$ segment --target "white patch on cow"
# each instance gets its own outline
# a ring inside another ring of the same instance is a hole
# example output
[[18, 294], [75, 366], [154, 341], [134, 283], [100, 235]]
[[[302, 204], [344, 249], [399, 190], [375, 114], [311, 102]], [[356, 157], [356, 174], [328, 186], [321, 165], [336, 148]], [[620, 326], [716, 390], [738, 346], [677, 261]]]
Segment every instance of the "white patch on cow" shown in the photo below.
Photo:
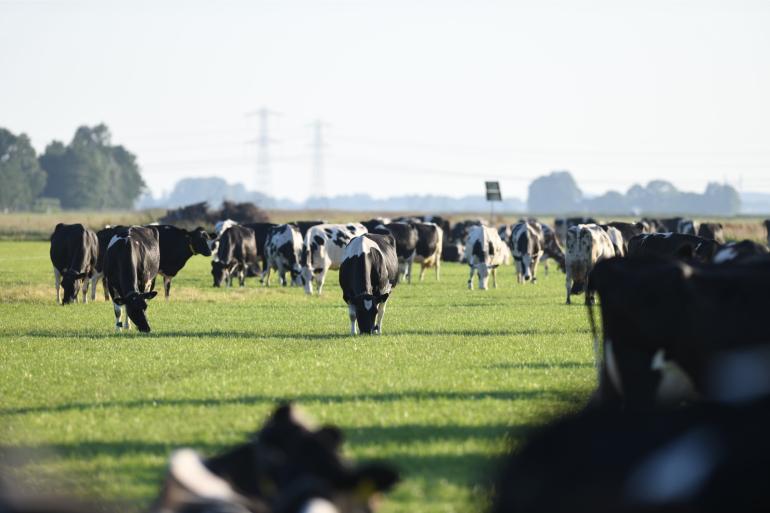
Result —
[[713, 259], [713, 263], [718, 264], [731, 261], [737, 257], [738, 253], [734, 247], [729, 246], [719, 250], [716, 254]]
[[113, 236], [108, 244], [107, 249], [111, 248], [113, 245], [119, 241], [123, 240], [127, 240], [127, 237], [121, 237], [117, 235], [113, 235]]
[[651, 365], [651, 369], [661, 373], [661, 379], [656, 394], [656, 400], [660, 403], [676, 403], [685, 400], [698, 399], [698, 394], [692, 381], [688, 374], [675, 362], [671, 360], [666, 360], [664, 351], [661, 349], [654, 354]]
[[182, 492], [187, 496], [177, 497], [182, 501], [193, 499], [219, 500], [238, 503], [244, 500], [226, 481], [208, 470], [196, 452], [191, 449], [180, 449], [173, 452], [170, 458], [169, 473], [175, 478], [169, 481], [176, 482], [182, 488], [176, 492]]
[[300, 513], [339, 513], [339, 510], [329, 501], [325, 499], [321, 498], [313, 498], [305, 503], [300, 510]]
[[623, 396], [623, 386], [619, 368], [614, 353], [612, 340], [607, 339], [605, 342], [604, 358], [607, 371], [611, 383], [619, 395]]
[[356, 319], [357, 317], [355, 307], [356, 306], [348, 304], [348, 309], [349, 313], [349, 317], [351, 324], [351, 335], [354, 336], [356, 335]]
[[723, 450], [715, 434], [707, 428], [701, 428], [686, 433], [647, 457], [633, 472], [624, 485], [625, 495], [634, 502], [645, 504], [672, 504], [683, 502], [697, 494], [707, 482], [713, 470], [722, 456]]
[[364, 306], [366, 310], [371, 310], [373, 305], [373, 301], [369, 299], [365, 299], [364, 302]]

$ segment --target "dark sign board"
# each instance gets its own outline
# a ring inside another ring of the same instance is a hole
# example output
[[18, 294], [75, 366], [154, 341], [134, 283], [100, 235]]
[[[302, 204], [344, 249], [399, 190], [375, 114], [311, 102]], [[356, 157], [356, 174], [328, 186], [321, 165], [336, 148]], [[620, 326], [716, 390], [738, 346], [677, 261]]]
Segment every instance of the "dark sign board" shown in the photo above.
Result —
[[485, 181], [486, 189], [486, 199], [489, 201], [502, 201], [502, 199], [499, 182], [495, 181]]

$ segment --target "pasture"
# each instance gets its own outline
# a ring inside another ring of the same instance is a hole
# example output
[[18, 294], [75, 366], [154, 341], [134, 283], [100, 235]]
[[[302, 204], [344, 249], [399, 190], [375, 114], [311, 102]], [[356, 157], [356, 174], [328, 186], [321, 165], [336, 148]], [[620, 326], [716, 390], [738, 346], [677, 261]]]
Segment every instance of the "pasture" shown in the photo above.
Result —
[[388, 305], [383, 336], [350, 338], [346, 306], [342, 301], [335, 271], [330, 274], [324, 297], [306, 297], [301, 288], [262, 287], [251, 277], [244, 289], [213, 289], [208, 258], [194, 257], [174, 281], [170, 301], [154, 298], [148, 311], [152, 334], [115, 333], [112, 307], [103, 298], [100, 284], [96, 302], [63, 307], [56, 304], [47, 242], [0, 242], [0, 462], [25, 483], [126, 503], [126, 510], [139, 511], [157, 494], [168, 456], [175, 447], [188, 446], [210, 455], [242, 439], [257, 428], [279, 399], [293, 399], [320, 422], [338, 424], [347, 434], [346, 453], [357, 459], [384, 459], [396, 464], [405, 479], [383, 503], [385, 513], [482, 511], [499, 455], [518, 444], [531, 429], [564, 411], [582, 406], [595, 384], [591, 338], [583, 306], [564, 306], [564, 275], [554, 268], [535, 285], [516, 285], [512, 266], [500, 268], [497, 290], [467, 291], [467, 266], [444, 263], [441, 283], [429, 272], [424, 283], [399, 284]]

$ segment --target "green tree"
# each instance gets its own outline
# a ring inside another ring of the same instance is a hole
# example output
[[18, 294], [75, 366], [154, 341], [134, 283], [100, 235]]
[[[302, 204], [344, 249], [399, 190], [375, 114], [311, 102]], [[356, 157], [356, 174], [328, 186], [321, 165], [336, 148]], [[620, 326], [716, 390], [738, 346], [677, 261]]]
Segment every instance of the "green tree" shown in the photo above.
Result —
[[46, 180], [46, 173], [41, 168], [37, 159], [36, 153], [27, 136], [23, 134], [16, 136], [6, 129], [0, 128], [0, 185], [0, 210], [16, 210], [29, 209], [45, 186]]
[[44, 195], [59, 198], [63, 208], [76, 209], [130, 209], [145, 187], [135, 156], [122, 146], [112, 146], [110, 130], [103, 124], [92, 127], [83, 126], [78, 128], [70, 144], [66, 146], [56, 140], [50, 144], [40, 159], [41, 165], [48, 173], [49, 179]]

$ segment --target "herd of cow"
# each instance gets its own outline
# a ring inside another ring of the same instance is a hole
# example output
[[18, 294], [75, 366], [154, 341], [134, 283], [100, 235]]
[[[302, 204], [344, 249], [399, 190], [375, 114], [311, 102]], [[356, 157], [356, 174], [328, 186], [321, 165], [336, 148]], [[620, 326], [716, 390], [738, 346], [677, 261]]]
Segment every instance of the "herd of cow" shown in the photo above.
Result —
[[[222, 221], [212, 234], [163, 226], [109, 228], [95, 234], [79, 225], [58, 226], [51, 239], [51, 257], [64, 289], [64, 302], [76, 300], [78, 285], [86, 296], [87, 280], [104, 276], [118, 318], [121, 304], [140, 330], [149, 330], [143, 315], [156, 273], [163, 276], [167, 297], [171, 279], [193, 254], [211, 255], [215, 285], [253, 272], [268, 282], [271, 268], [312, 294], [313, 282], [320, 294], [328, 268], [339, 268], [343, 296], [349, 307], [352, 332], [380, 332], [387, 297], [403, 275], [409, 281], [414, 260], [439, 272], [441, 258], [466, 262], [470, 266], [469, 288], [477, 274], [480, 288], [486, 288], [489, 274], [512, 257], [519, 282], [535, 281], [539, 261], [551, 258], [566, 272], [567, 303], [571, 294], [584, 293], [594, 340], [598, 387], [587, 407], [538, 430], [503, 463], [494, 486], [491, 513], [536, 512], [770, 511], [770, 337], [765, 316], [770, 312], [770, 259], [766, 245], [750, 241], [726, 242], [720, 224], [671, 219], [602, 224], [587, 218], [558, 219], [552, 228], [531, 218], [496, 230], [474, 220], [449, 225], [443, 220], [422, 218], [334, 225], [319, 223], [251, 226]], [[173, 453], [165, 485], [153, 510], [160, 512], [211, 513], [347, 513], [372, 511], [377, 493], [390, 489], [399, 478], [393, 467], [382, 464], [355, 466], [340, 455], [342, 433], [334, 427], [314, 428], [299, 420], [292, 407], [281, 406], [252, 440], [208, 460], [187, 449]], [[594, 296], [600, 298], [601, 336], [594, 316]]]

